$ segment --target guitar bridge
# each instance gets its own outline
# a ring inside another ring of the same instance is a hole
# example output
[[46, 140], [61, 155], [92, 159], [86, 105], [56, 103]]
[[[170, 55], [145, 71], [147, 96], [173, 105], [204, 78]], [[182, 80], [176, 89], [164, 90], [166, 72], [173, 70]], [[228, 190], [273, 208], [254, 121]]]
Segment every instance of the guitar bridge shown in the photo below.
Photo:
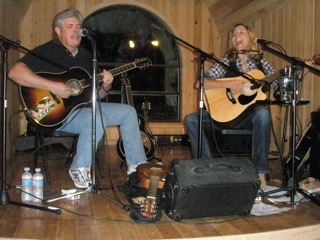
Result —
[[228, 98], [231, 103], [232, 101], [232, 104], [236, 104], [236, 101], [232, 92], [231, 89], [227, 88], [226, 91], [227, 98]]

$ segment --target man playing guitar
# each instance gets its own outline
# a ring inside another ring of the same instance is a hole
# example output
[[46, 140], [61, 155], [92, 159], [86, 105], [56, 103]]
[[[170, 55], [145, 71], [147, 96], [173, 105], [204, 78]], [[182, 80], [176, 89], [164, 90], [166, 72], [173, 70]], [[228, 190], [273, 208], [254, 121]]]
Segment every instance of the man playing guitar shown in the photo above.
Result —
[[[32, 50], [34, 54], [28, 53], [15, 64], [9, 71], [9, 77], [18, 84], [27, 87], [47, 90], [51, 93], [47, 102], [49, 108], [53, 104], [58, 105], [62, 99], [68, 99], [72, 96], [74, 89], [71, 89], [65, 82], [48, 79], [36, 73], [39, 72], [55, 73], [58, 74], [66, 70], [59, 67], [61, 65], [68, 69], [79, 67], [88, 73], [92, 73], [92, 54], [87, 50], [80, 47], [81, 37], [80, 33], [83, 19], [82, 15], [76, 10], [73, 9], [69, 10], [65, 10], [57, 14], [53, 22], [53, 29], [54, 39]], [[128, 168], [127, 171], [128, 175], [136, 170], [137, 165], [146, 162], [146, 158], [145, 153], [141, 139], [136, 139], [140, 135], [136, 112], [133, 107], [125, 104], [109, 103], [100, 103], [101, 111], [97, 111], [96, 124], [96, 147], [102, 138], [105, 132], [105, 127], [112, 126], [120, 126], [120, 133], [123, 140], [127, 164]], [[61, 130], [72, 133], [79, 134], [76, 153], [69, 171], [69, 175], [74, 182], [75, 186], [79, 188], [87, 188], [92, 182], [91, 178], [92, 146], [92, 108], [83, 106], [71, 112], [62, 124], [57, 130]], [[112, 87], [113, 76], [110, 71], [103, 70], [101, 74], [101, 79], [102, 83], [98, 88], [98, 97], [102, 98], [106, 96]], [[44, 58], [49, 59], [50, 62], [42, 60]], [[37, 56], [43, 56], [40, 60]]]

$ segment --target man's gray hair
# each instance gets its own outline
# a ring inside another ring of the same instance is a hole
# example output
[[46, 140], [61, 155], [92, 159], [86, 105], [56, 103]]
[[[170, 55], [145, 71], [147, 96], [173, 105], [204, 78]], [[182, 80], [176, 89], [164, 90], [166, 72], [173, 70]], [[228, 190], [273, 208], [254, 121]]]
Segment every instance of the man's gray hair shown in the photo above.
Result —
[[59, 12], [55, 17], [53, 21], [52, 27], [53, 33], [53, 37], [56, 38], [57, 38], [57, 36], [55, 32], [55, 27], [57, 27], [61, 28], [63, 25], [65, 20], [73, 17], [79, 20], [81, 25], [82, 25], [83, 19], [83, 17], [79, 11], [75, 9], [66, 9], [66, 10]]

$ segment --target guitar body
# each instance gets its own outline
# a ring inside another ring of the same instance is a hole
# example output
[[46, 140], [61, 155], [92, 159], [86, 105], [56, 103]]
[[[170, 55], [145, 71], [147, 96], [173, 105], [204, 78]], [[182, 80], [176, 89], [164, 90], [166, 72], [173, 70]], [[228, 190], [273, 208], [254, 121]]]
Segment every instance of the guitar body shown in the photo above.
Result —
[[152, 163], [144, 163], [137, 166], [137, 177], [141, 187], [148, 189], [150, 185], [150, 180], [151, 176], [159, 176], [159, 182], [157, 185], [157, 189], [162, 189], [164, 185], [165, 180], [169, 171], [168, 167], [167, 167], [163, 165]]
[[[262, 92], [261, 87], [254, 90], [250, 90], [251, 83], [249, 82], [244, 85], [244, 89], [239, 91], [231, 90], [228, 93], [225, 88], [221, 88], [205, 90], [205, 97], [204, 99], [205, 105], [210, 115], [216, 122], [226, 124], [235, 125], [239, 117], [251, 106], [256, 103], [257, 100], [266, 100], [266, 95]], [[266, 76], [259, 70], [253, 70], [247, 73], [255, 79], [261, 80]], [[235, 78], [216, 79], [215, 81], [223, 81], [234, 80]], [[247, 80], [242, 77], [236, 77], [236, 79], [243, 80]], [[228, 94], [232, 96], [231, 101], [229, 96], [228, 98]]]
[[[66, 99], [58, 97], [51, 92], [47, 90], [22, 86], [20, 86], [20, 95], [26, 111], [31, 122], [42, 127], [55, 128], [59, 127], [68, 116], [76, 109], [80, 106], [85, 105], [91, 101], [92, 97], [92, 79], [88, 72], [79, 67], [73, 67], [67, 71], [58, 73], [37, 72], [38, 75], [52, 81], [65, 83], [70, 88], [72, 93], [70, 97]], [[108, 71], [114, 76], [126, 72], [135, 68], [139, 68], [141, 69], [152, 64], [150, 58], [140, 58], [142, 59], [137, 59], [133, 62], [114, 68]], [[102, 74], [97, 74], [97, 80], [102, 81]]]
[[[62, 82], [74, 89], [74, 94], [67, 99], [59, 98], [47, 90], [40, 89], [21, 86], [20, 89], [20, 94], [22, 101], [29, 116], [33, 123], [35, 123], [43, 127], [57, 127], [78, 107], [86, 104], [91, 101], [92, 92], [90, 87], [82, 87], [82, 85], [86, 86], [90, 85], [90, 75], [82, 68], [77, 67], [69, 70], [70, 71], [56, 74], [40, 72], [37, 74], [49, 80]], [[84, 80], [79, 80], [81, 75]], [[77, 79], [72, 72], [76, 73]], [[77, 93], [75, 89], [80, 89]]]
[[[138, 119], [139, 126], [141, 139], [142, 139], [143, 145], [145, 152], [147, 160], [149, 160], [153, 159], [155, 152], [155, 142], [153, 141], [153, 137], [146, 129], [145, 120], [141, 115], [137, 115]], [[122, 161], [125, 161], [126, 157], [123, 142], [121, 136], [117, 144], [117, 151], [119, 156]]]
[[141, 203], [142, 206], [140, 211], [143, 216], [147, 218], [152, 219], [156, 218], [160, 211], [161, 211], [158, 207], [159, 204], [157, 200], [157, 193], [158, 189], [163, 189], [165, 180], [168, 173], [168, 169], [162, 165], [151, 163], [146, 163], [138, 165], [137, 170], [137, 178], [139, 182], [141, 187], [148, 189], [147, 195]]

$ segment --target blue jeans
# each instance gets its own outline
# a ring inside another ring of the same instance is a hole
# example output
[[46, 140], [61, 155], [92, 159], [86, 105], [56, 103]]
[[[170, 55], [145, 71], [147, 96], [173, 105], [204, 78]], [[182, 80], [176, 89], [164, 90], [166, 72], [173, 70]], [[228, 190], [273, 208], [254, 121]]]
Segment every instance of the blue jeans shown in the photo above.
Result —
[[[268, 161], [268, 157], [271, 133], [271, 117], [269, 112], [266, 107], [261, 105], [257, 105], [251, 109], [249, 113], [235, 128], [243, 129], [247, 129], [252, 131], [252, 160], [256, 168], [258, 173], [269, 173]], [[199, 112], [188, 114], [185, 120], [190, 140], [192, 156], [194, 158], [198, 158], [198, 146], [199, 116]], [[203, 110], [202, 139], [202, 158], [212, 158], [213, 156], [210, 144], [205, 133], [206, 132], [212, 132], [212, 129], [220, 129], [214, 122], [211, 118], [207, 111]]]
[[[141, 137], [136, 110], [130, 105], [115, 103], [100, 103], [101, 107], [101, 113], [98, 102], [96, 105], [96, 144], [95, 142], [96, 149], [105, 132], [104, 127], [115, 126], [119, 126], [122, 140], [126, 157], [126, 161], [128, 165], [137, 165], [143, 162], [146, 162], [146, 157]], [[71, 169], [76, 169], [82, 167], [86, 167], [91, 166], [92, 162], [92, 108], [80, 108], [71, 113], [63, 124], [58, 130], [79, 134], [77, 145], [76, 153], [72, 164]]]

